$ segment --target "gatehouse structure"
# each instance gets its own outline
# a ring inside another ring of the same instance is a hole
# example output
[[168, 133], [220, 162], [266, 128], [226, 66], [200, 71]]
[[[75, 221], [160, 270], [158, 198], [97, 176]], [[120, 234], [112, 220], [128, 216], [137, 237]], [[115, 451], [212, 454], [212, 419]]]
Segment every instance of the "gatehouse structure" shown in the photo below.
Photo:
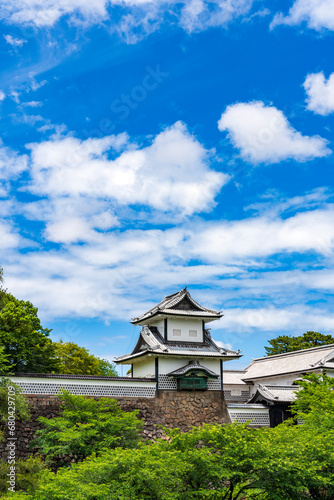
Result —
[[157, 382], [157, 390], [223, 390], [222, 381], [223, 363], [241, 357], [240, 351], [234, 351], [217, 346], [211, 337], [210, 330], [205, 325], [222, 317], [223, 313], [203, 307], [192, 298], [188, 290], [184, 288], [183, 290], [165, 297], [160, 303], [148, 311], [132, 320], [132, 324], [142, 326], [138, 341], [132, 353], [114, 359], [117, 364], [131, 364], [131, 377], [155, 378]]
[[326, 373], [334, 378], [334, 344], [283, 354], [255, 359], [243, 370], [226, 369], [225, 362], [240, 359], [241, 353], [217, 345], [211, 336], [208, 324], [223, 317], [222, 312], [206, 308], [193, 299], [185, 288], [175, 293], [167, 296], [154, 307], [132, 320], [132, 324], [142, 326], [136, 345], [132, 352], [116, 358], [115, 363], [132, 366], [128, 377], [111, 377], [76, 375], [42, 374], [16, 374], [10, 377], [35, 404], [45, 406], [46, 401], [55, 401], [62, 388], [74, 394], [96, 397], [113, 397], [126, 409], [141, 408], [142, 417], [148, 422], [152, 433], [151, 427], [159, 424], [168, 427], [179, 427], [184, 430], [193, 425], [208, 423], [250, 422], [253, 427], [274, 426], [289, 417], [289, 408], [298, 389], [296, 383], [305, 372]]

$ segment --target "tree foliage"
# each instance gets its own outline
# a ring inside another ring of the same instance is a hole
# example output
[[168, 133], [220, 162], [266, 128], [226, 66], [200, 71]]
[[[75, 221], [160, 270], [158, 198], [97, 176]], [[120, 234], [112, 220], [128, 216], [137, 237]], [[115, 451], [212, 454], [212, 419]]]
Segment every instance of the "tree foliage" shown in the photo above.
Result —
[[136, 417], [138, 411], [126, 412], [121, 409], [115, 400], [108, 398], [101, 398], [96, 400], [82, 396], [71, 395], [68, 391], [62, 391], [61, 398], [61, 416], [50, 419], [40, 416], [38, 420], [43, 424], [44, 429], [37, 431], [34, 446], [38, 446], [41, 454], [45, 457], [47, 463], [53, 466], [68, 465], [66, 457], [71, 456], [74, 461], [79, 461], [94, 453], [99, 453], [104, 449], [110, 449], [118, 447], [124, 447], [131, 448], [137, 445], [143, 423]]
[[55, 348], [49, 336], [51, 330], [42, 327], [37, 314], [38, 310], [31, 302], [27, 301], [19, 300], [10, 294], [6, 293], [0, 313], [0, 344], [3, 348], [9, 363], [10, 371], [15, 372], [36, 372], [43, 373], [57, 371], [57, 361], [55, 355]]
[[72, 342], [53, 342], [49, 337], [51, 330], [42, 327], [38, 314], [38, 309], [30, 302], [17, 299], [3, 288], [3, 271], [0, 267], [0, 374], [20, 372], [76, 374], [110, 376], [118, 376], [115, 365], [106, 360], [90, 354], [88, 350]]
[[0, 375], [7, 374], [8, 374], [9, 370], [10, 370], [10, 366], [9, 362], [8, 357], [5, 353], [4, 347], [2, 346], [0, 346]]
[[249, 500], [253, 499], [270, 500], [329, 500], [333, 498], [333, 436], [310, 434], [310, 429], [302, 426], [282, 424], [273, 429], [251, 429], [247, 425], [234, 423], [229, 425], [206, 425], [183, 434], [176, 430], [170, 431], [170, 439], [149, 444], [140, 444], [138, 448], [129, 450], [119, 447], [112, 450], [103, 449], [98, 456], [94, 453], [81, 463], [74, 464], [69, 468], [63, 467], [55, 473], [46, 471], [33, 498], [37, 500], [84, 500], [120, 499], [125, 500], [179, 500], [202, 499]]
[[[334, 380], [324, 376], [310, 375], [301, 383], [294, 409], [295, 418], [303, 420], [303, 425], [295, 425], [293, 421], [288, 421], [274, 428], [252, 429], [247, 424], [205, 425], [182, 434], [178, 429], [167, 431], [169, 438], [148, 444], [136, 441], [136, 446], [129, 450], [125, 441], [102, 441], [105, 429], [98, 421], [101, 408], [95, 400], [88, 400], [82, 405], [82, 397], [65, 395], [64, 399], [68, 424], [51, 425], [47, 431], [49, 441], [43, 444], [52, 452], [71, 454], [77, 462], [71, 466], [59, 468], [56, 474], [46, 469], [35, 493], [23, 498], [38, 500], [100, 500], [108, 498], [118, 500], [188, 500], [192, 499], [211, 500], [332, 500], [334, 496], [334, 451], [333, 392]], [[90, 455], [80, 463], [82, 453], [78, 447], [84, 435], [87, 440]], [[90, 432], [96, 426], [99, 431], [100, 440], [94, 449]], [[56, 435], [58, 440], [55, 449], [54, 440]], [[88, 433], [84, 429], [88, 423]], [[69, 440], [72, 444], [66, 449]]]
[[[9, 379], [1, 376], [0, 381], [0, 419], [3, 423], [7, 421], [8, 413], [11, 409], [13, 405], [16, 418], [21, 420], [26, 421], [30, 419], [30, 409], [28, 401], [26, 397], [22, 393], [22, 389], [16, 384]], [[8, 396], [11, 395], [11, 400], [14, 401], [15, 405], [9, 404]], [[12, 389], [9, 391], [9, 387]]]
[[[31, 496], [25, 495], [24, 492], [28, 494], [34, 494], [38, 487], [42, 472], [46, 468], [39, 457], [30, 457], [26, 460], [20, 459], [16, 459], [15, 464], [15, 474], [16, 490], [20, 492], [15, 494], [15, 498], [31, 498]], [[10, 464], [4, 460], [0, 460], [0, 494], [2, 498], [8, 490], [8, 477]], [[11, 494], [10, 498], [12, 498]]]
[[117, 371], [116, 366], [114, 363], [107, 361], [109, 360], [97, 358], [99, 362], [99, 375], [104, 376], [111, 376], [109, 377], [115, 376], [119, 376], [118, 372]]
[[266, 355], [268, 356], [278, 354], [285, 353], [298, 350], [307, 349], [313, 347], [334, 343], [334, 338], [330, 335], [325, 335], [318, 332], [308, 331], [300, 336], [293, 337], [289, 335], [282, 335], [268, 341], [271, 347], [265, 347]]
[[322, 431], [326, 432], [330, 430], [334, 430], [334, 378], [330, 377], [325, 374], [319, 374], [314, 373], [303, 376], [303, 380], [297, 383], [302, 389], [297, 392], [295, 401], [292, 408], [292, 412], [298, 419], [304, 423], [304, 427], [312, 427], [318, 432]]
[[89, 353], [87, 349], [72, 342], [65, 342], [61, 341], [54, 344], [56, 351], [56, 355], [58, 362], [58, 369], [56, 373], [69, 374], [99, 375], [104, 376], [118, 376], [114, 365], [106, 360], [101, 359]]

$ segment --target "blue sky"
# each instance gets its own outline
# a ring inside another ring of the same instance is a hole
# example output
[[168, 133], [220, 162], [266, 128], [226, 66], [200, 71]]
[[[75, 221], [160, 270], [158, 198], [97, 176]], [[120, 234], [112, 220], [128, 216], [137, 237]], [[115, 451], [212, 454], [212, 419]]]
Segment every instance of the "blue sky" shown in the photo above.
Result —
[[333, 333], [334, 233], [333, 183], [334, 69], [333, 52], [334, 0], [257, 1], [245, 0], [186, 0], [180, 1], [108, 0], [5, 0], [0, 7], [1, 30], [0, 113], [0, 250], [7, 288], [17, 297], [32, 301], [38, 308], [44, 325], [53, 329], [52, 338], [73, 341], [110, 360], [133, 349], [140, 329], [129, 324], [130, 318], [144, 312], [164, 296], [187, 286], [196, 300], [207, 306], [225, 311], [222, 319], [210, 325], [214, 339], [244, 353], [241, 362], [231, 362], [229, 367], [240, 367], [263, 354], [267, 340], [281, 334], [299, 335], [308, 330]]

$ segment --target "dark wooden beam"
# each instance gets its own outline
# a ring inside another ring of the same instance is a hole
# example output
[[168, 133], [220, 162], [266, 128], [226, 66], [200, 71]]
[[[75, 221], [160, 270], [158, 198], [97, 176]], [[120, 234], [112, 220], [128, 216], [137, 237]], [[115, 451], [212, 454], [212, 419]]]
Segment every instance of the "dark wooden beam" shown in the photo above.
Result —
[[221, 391], [225, 390], [224, 389], [223, 376], [223, 360], [220, 360], [220, 368], [221, 384]]
[[159, 390], [159, 359], [157, 356], [155, 359], [155, 377], [157, 381], [156, 388], [156, 390]]

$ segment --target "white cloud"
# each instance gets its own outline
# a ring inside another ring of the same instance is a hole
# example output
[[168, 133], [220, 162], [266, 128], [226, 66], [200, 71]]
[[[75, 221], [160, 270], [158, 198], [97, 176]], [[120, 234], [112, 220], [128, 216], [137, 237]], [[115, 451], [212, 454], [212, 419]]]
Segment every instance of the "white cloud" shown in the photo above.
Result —
[[[329, 328], [334, 323], [325, 307], [322, 313], [309, 307], [308, 311], [297, 306], [306, 301], [305, 294], [318, 289], [333, 290], [333, 273], [327, 270], [305, 271], [296, 269], [290, 272], [280, 272], [281, 257], [293, 259], [296, 253], [304, 255], [303, 268], [308, 259], [319, 267], [325, 262], [334, 262], [334, 207], [300, 212], [288, 218], [260, 216], [235, 221], [205, 222], [194, 221], [166, 229], [115, 229], [107, 233], [94, 231], [92, 219], [106, 208], [102, 202], [92, 199], [86, 205], [80, 197], [76, 199], [77, 206], [73, 208], [73, 201], [62, 198], [52, 203], [46, 201], [24, 207], [26, 216], [33, 220], [46, 220], [50, 239], [67, 243], [61, 249], [45, 251], [41, 248], [23, 253], [5, 251], [1, 256], [1, 262], [6, 271], [7, 286], [17, 296], [31, 300], [38, 306], [45, 317], [99, 318], [104, 320], [128, 318], [150, 307], [154, 298], [160, 299], [161, 290], [173, 292], [185, 284], [202, 286], [193, 296], [212, 308], [225, 308], [222, 323], [212, 324], [213, 328], [225, 328], [241, 332], [290, 329], [299, 323], [299, 328], [319, 322], [316, 330]], [[7, 224], [2, 245], [8, 247], [18, 245], [18, 237]], [[103, 215], [101, 225], [108, 226], [114, 222], [114, 214], [110, 211]], [[235, 340], [225, 338], [226, 342], [241, 348]], [[202, 289], [204, 283], [209, 290]]]
[[252, 163], [275, 163], [292, 158], [297, 161], [304, 161], [329, 155], [331, 151], [327, 148], [327, 141], [319, 136], [304, 136], [293, 128], [282, 112], [273, 106], [266, 106], [260, 101], [246, 103], [239, 103], [228, 106], [218, 122], [219, 131], [227, 131], [233, 145], [240, 150], [241, 157]]
[[10, 35], [4, 35], [4, 37], [7, 43], [14, 47], [22, 47], [27, 41], [28, 40], [15, 38]]
[[309, 28], [311, 28], [320, 31], [324, 29], [333, 30], [334, 28], [334, 15], [333, 0], [295, 0], [294, 4], [291, 7], [287, 16], [285, 16], [281, 13], [276, 14], [271, 24], [272, 28], [278, 25], [298, 25], [305, 22]]
[[224, 348], [230, 350], [232, 350], [232, 346], [231, 344], [227, 344], [221, 341], [216, 341], [218, 340], [213, 339], [214, 341], [218, 346], [219, 347]]
[[324, 116], [334, 112], [334, 73], [331, 74], [327, 80], [326, 80], [323, 72], [308, 74], [304, 84], [304, 88], [307, 95], [307, 108], [316, 113]]
[[[221, 323], [211, 325], [215, 328], [275, 330], [282, 328], [288, 329], [302, 320], [310, 325], [318, 316], [296, 309], [297, 305], [305, 300], [304, 291], [321, 286], [327, 290], [333, 289], [332, 275], [324, 271], [286, 273], [273, 270], [269, 273], [256, 271], [266, 271], [268, 267], [268, 257], [283, 251], [291, 256], [296, 252], [303, 253], [310, 251], [333, 257], [334, 249], [334, 210], [298, 214], [287, 220], [278, 220], [274, 223], [261, 217], [246, 220], [242, 223], [238, 221], [217, 225], [216, 234], [199, 225], [162, 230], [124, 230], [101, 234], [97, 237], [85, 240], [85, 244], [70, 244], [64, 249], [57, 251], [34, 251], [19, 255], [15, 253], [2, 258], [8, 280], [7, 286], [20, 297], [30, 298], [49, 317], [97, 317], [105, 319], [125, 319], [151, 307], [152, 297], [159, 296], [163, 282], [163, 291], [176, 289], [185, 284], [205, 284], [212, 290], [197, 290], [197, 298], [211, 307], [224, 308], [224, 317]], [[68, 234], [77, 230], [77, 225], [72, 220], [67, 227]], [[324, 315], [320, 325], [329, 329], [328, 313]], [[232, 296], [238, 304], [244, 304], [236, 308], [230, 305]], [[201, 265], [188, 265], [193, 260], [203, 261]], [[262, 299], [259, 306], [249, 304], [256, 299]], [[79, 226], [83, 232], [90, 229]]]
[[0, 196], [7, 196], [10, 188], [9, 181], [14, 179], [18, 177], [23, 171], [27, 169], [27, 155], [19, 155], [14, 151], [4, 146], [1, 140], [0, 141]]
[[100, 22], [107, 18], [106, 0], [96, 0], [92, 2], [88, 0], [3, 0], [1, 4], [1, 9], [2, 17], [5, 17], [8, 22], [15, 24], [33, 24], [38, 27], [45, 27], [54, 25], [63, 15], [79, 16], [86, 21], [96, 22]]
[[6, 94], [2, 91], [0, 89], [0, 102], [4, 100], [6, 98]]
[[43, 80], [39, 82], [34, 78], [34, 74], [32, 73], [28, 76], [30, 76], [29, 86], [32, 91], [36, 91], [37, 90], [48, 83], [48, 81], [47, 80]]
[[291, 217], [284, 219], [278, 217], [274, 218], [263, 216], [228, 222], [216, 222], [198, 227], [196, 233], [188, 234], [187, 247], [187, 254], [201, 258], [204, 262], [219, 263], [231, 263], [240, 261], [251, 263], [253, 259], [264, 257], [281, 253], [290, 253], [297, 252], [302, 253], [313, 251], [326, 256], [332, 254], [334, 249], [334, 211], [332, 206], [330, 209], [323, 209], [301, 212]]
[[209, 27], [218, 26], [225, 26], [234, 19], [246, 15], [250, 10], [254, 0], [231, 0], [227, 2], [224, 0], [211, 1], [199, 0], [191, 0], [183, 2], [183, 7], [181, 11], [180, 24], [187, 32], [201, 31]]
[[334, 318], [327, 309], [314, 308], [301, 305], [297, 305], [279, 308], [272, 305], [266, 308], [237, 308], [225, 309], [223, 318], [218, 322], [212, 323], [212, 329], [222, 328], [231, 330], [237, 332], [233, 339], [235, 345], [238, 345], [238, 339], [244, 338], [251, 335], [256, 331], [277, 332], [289, 332], [289, 334], [300, 334], [306, 331], [333, 331], [334, 327]]
[[90, 227], [88, 223], [83, 219], [78, 217], [70, 218], [67, 217], [59, 221], [48, 224], [45, 232], [45, 236], [50, 240], [56, 242], [71, 243], [79, 241], [86, 241], [89, 239]]
[[38, 27], [45, 27], [52, 26], [63, 16], [67, 16], [73, 24], [92, 24], [105, 22], [111, 17], [113, 8], [121, 9], [122, 14], [113, 28], [130, 43], [134, 43], [143, 36], [157, 29], [165, 15], [169, 15], [169, 23], [174, 18], [187, 32], [198, 31], [213, 26], [225, 26], [236, 18], [248, 14], [253, 4], [253, 0], [184, 0], [180, 2], [176, 0], [97, 0], [93, 2], [89, 0], [2, 0], [0, 10], [1, 15], [10, 23], [17, 24], [32, 24]]
[[44, 104], [42, 102], [38, 101], [30, 101], [28, 102], [22, 102], [21, 104], [22, 106], [31, 107], [40, 107]]
[[10, 93], [11, 98], [13, 99], [15, 103], [19, 104], [20, 102], [20, 98], [19, 100], [20, 94], [20, 93], [14, 90], [13, 89]]
[[20, 238], [18, 234], [14, 231], [8, 222], [4, 221], [0, 221], [0, 251], [4, 251], [3, 250], [7, 251], [10, 249], [17, 248], [19, 244], [20, 240]]
[[8, 115], [17, 123], [29, 124], [28, 125], [34, 126], [39, 122], [48, 122], [40, 115], [30, 115], [24, 114], [20, 115], [16, 114], [10, 114], [12, 115]]
[[[84, 196], [92, 198], [113, 200], [123, 206], [138, 204], [145, 205], [161, 211], [181, 212], [185, 215], [209, 209], [214, 203], [214, 197], [229, 179], [228, 175], [212, 170], [209, 165], [209, 153], [187, 130], [184, 124], [178, 122], [156, 136], [149, 146], [141, 148], [130, 142], [126, 135], [111, 136], [100, 139], [89, 139], [83, 141], [70, 137], [30, 145], [32, 162], [30, 190], [36, 194], [57, 197], [67, 196], [74, 197]], [[110, 160], [110, 154], [115, 158]]]

